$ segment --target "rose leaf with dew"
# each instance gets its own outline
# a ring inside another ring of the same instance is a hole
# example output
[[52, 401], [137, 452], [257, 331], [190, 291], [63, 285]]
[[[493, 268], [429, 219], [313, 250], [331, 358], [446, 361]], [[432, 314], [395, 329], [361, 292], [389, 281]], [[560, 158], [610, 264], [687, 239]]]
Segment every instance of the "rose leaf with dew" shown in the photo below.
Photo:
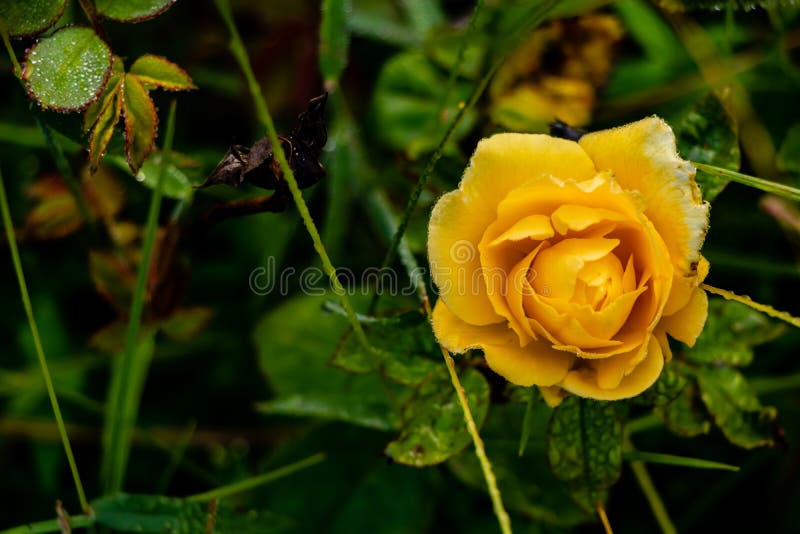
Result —
[[432, 334], [428, 323], [422, 314], [414, 312], [398, 316], [403, 323], [396, 322], [365, 324], [363, 327], [371, 346], [378, 351], [367, 351], [350, 330], [345, 333], [331, 360], [331, 364], [353, 373], [367, 373], [378, 372], [401, 384], [416, 385], [432, 372], [441, 367], [441, 355]]
[[41, 33], [53, 26], [63, 14], [66, 4], [66, 0], [4, 0], [0, 4], [0, 19], [11, 37], [32, 37]]
[[171, 7], [177, 0], [95, 0], [95, 6], [97, 13], [104, 17], [123, 22], [139, 22], [153, 18], [159, 15]]
[[[741, 157], [736, 124], [733, 117], [726, 107], [730, 98], [730, 89], [716, 93], [711, 92], [697, 102], [684, 117], [677, 130], [678, 145], [681, 156], [689, 160], [713, 165], [735, 171], [739, 170]], [[725, 179], [698, 169], [696, 180], [703, 194], [703, 198], [708, 201], [713, 201], [729, 182]]]
[[[446, 370], [440, 367], [420, 383], [403, 409], [401, 429], [399, 437], [388, 445], [385, 452], [389, 458], [399, 463], [419, 467], [434, 465], [445, 461], [465, 448], [472, 440], [465, 425], [463, 412]], [[488, 414], [489, 401], [489, 386], [482, 374], [474, 369], [468, 368], [460, 378], [475, 422], [480, 427]]]
[[124, 78], [122, 96], [125, 130], [125, 152], [128, 164], [132, 172], [136, 174], [152, 150], [155, 142], [158, 120], [156, 109], [146, 89], [140, 80], [134, 75], [127, 73]]
[[565, 399], [554, 411], [549, 422], [547, 441], [547, 457], [552, 471], [555, 476], [569, 485], [577, 502], [589, 512], [594, 510], [597, 503], [605, 501], [606, 491], [620, 476], [622, 464], [622, 426], [612, 404], [573, 397]]
[[160, 88], [171, 91], [178, 91], [196, 89], [191, 77], [182, 68], [163, 57], [150, 54], [139, 57], [132, 65], [129, 72], [137, 76], [147, 89]]
[[86, 108], [100, 96], [111, 72], [112, 54], [107, 44], [91, 28], [77, 27], [66, 27], [39, 41], [31, 47], [26, 57], [23, 75], [28, 91], [42, 108], [60, 111], [77, 111]]

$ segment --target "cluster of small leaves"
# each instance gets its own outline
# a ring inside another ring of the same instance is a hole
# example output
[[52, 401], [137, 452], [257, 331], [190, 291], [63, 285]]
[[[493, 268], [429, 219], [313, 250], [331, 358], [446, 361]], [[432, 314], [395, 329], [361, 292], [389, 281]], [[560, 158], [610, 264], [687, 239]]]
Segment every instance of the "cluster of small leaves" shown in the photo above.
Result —
[[[128, 165], [133, 174], [137, 174], [153, 149], [158, 123], [157, 110], [148, 92], [156, 87], [176, 92], [195, 88], [189, 75], [178, 66], [162, 57], [148, 54], [137, 59], [126, 73], [121, 58], [114, 55], [104, 37], [97, 33], [98, 27], [64, 26], [43, 37], [31, 46], [26, 56], [22, 76], [31, 97], [44, 109], [65, 112], [85, 111], [84, 130], [89, 134], [88, 147], [91, 171], [95, 171], [104, 155], [120, 117], [124, 117], [125, 153]], [[40, 34], [57, 24], [65, 8], [66, 0], [38, 0], [31, 2], [11, 0], [0, 5], [0, 21], [12, 37], [28, 37]], [[119, 1], [102, 0], [83, 4], [93, 25], [106, 18], [124, 22], [138, 22], [157, 16], [171, 6], [176, 0], [127, 0]]]
[[707, 324], [694, 347], [683, 349], [680, 360], [669, 365], [685, 384], [676, 397], [665, 404], [657, 404], [655, 412], [670, 430], [682, 436], [693, 436], [709, 432], [713, 422], [731, 443], [744, 448], [774, 445], [779, 434], [776, 410], [762, 406], [740, 369], [752, 363], [754, 346], [770, 341], [784, 332], [783, 326], [774, 324], [763, 315], [742, 304], [720, 299], [710, 299]]
[[90, 133], [89, 144], [90, 168], [94, 171], [98, 167], [121, 115], [124, 119], [125, 151], [127, 162], [132, 172], [136, 175], [153, 149], [157, 132], [158, 117], [155, 106], [148, 93], [150, 89], [159, 88], [171, 91], [191, 90], [195, 88], [189, 75], [178, 66], [162, 57], [148, 54], [136, 59], [128, 72], [124, 71], [123, 60], [118, 56], [113, 57], [112, 73], [99, 98], [89, 106], [84, 116], [83, 126], [85, 131]]

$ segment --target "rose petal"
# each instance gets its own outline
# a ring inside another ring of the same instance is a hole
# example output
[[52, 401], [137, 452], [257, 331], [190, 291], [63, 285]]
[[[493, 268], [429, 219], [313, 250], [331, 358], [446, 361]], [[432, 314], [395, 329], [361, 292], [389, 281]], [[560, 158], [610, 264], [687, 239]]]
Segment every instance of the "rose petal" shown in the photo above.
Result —
[[461, 319], [451, 311], [444, 301], [440, 299], [434, 307], [432, 314], [432, 327], [439, 344], [449, 351], [456, 353], [462, 353], [470, 349], [480, 348], [487, 343], [500, 345], [517, 343], [518, 339], [516, 335], [505, 323], [482, 326], [473, 325], [466, 322]]
[[488, 245], [496, 246], [505, 241], [517, 241], [525, 239], [543, 240], [552, 237], [554, 233], [553, 227], [550, 222], [550, 218], [545, 215], [531, 215], [520, 220], [494, 240]]
[[429, 224], [428, 251], [431, 268], [431, 275], [440, 295], [454, 313], [467, 322], [478, 325], [484, 325], [502, 322], [503, 318], [496, 314], [488, 298], [486, 286], [482, 273], [478, 245], [488, 223], [481, 220], [487, 217], [476, 208], [477, 204], [470, 205], [465, 201], [465, 197], [460, 191], [454, 191], [441, 197], [434, 208]]
[[563, 235], [570, 231], [582, 231], [589, 227], [604, 221], [625, 221], [626, 217], [619, 213], [608, 209], [591, 207], [574, 204], [566, 204], [557, 208], [551, 215], [552, 225], [558, 233]]
[[695, 342], [702, 331], [706, 321], [708, 312], [708, 300], [706, 292], [701, 288], [695, 288], [686, 306], [682, 309], [672, 315], [661, 319], [660, 325], [669, 335], [691, 347]]
[[483, 204], [486, 210], [496, 210], [499, 204], [511, 190], [541, 177], [556, 176], [563, 180], [586, 180], [595, 175], [595, 167], [588, 155], [575, 142], [543, 135], [532, 134], [503, 133], [494, 135], [479, 142], [475, 152], [459, 186], [469, 203], [475, 202]]
[[433, 312], [433, 328], [439, 342], [444, 347], [453, 352], [462, 352], [471, 348], [479, 348], [483, 349], [488, 365], [496, 372], [511, 382], [523, 386], [539, 385], [548, 386], [558, 383], [566, 374], [574, 357], [564, 352], [554, 350], [546, 343], [531, 342], [523, 348], [518, 345], [516, 335], [506, 327], [498, 325], [482, 326], [471, 325], [461, 320], [447, 308], [446, 304], [440, 300], [436, 305]]
[[602, 389], [598, 383], [598, 371], [590, 367], [582, 367], [569, 372], [560, 385], [564, 389], [579, 396], [601, 400], [617, 400], [632, 397], [641, 393], [653, 384], [660, 374], [664, 364], [664, 358], [660, 346], [654, 336], [650, 336], [648, 343], [644, 360], [640, 363], [612, 389]]
[[598, 260], [609, 254], [619, 244], [619, 240], [600, 238], [590, 239], [570, 238], [565, 239], [542, 251], [533, 262], [533, 268], [536, 274], [533, 283], [534, 289], [541, 295], [545, 295], [552, 298], [569, 300], [572, 296], [575, 288], [577, 274], [587, 263]]
[[529, 386], [533, 385], [550, 386], [559, 383], [567, 374], [574, 356], [564, 352], [555, 350], [545, 341], [534, 341], [522, 348], [515, 344], [497, 345], [486, 344], [483, 348], [486, 360], [491, 369], [511, 382], [521, 386]]
[[695, 170], [690, 163], [681, 159], [677, 153], [675, 137], [670, 127], [662, 120], [656, 117], [650, 117], [631, 124], [585, 135], [579, 142], [592, 159], [599, 170], [609, 170], [625, 189], [639, 191], [646, 205], [645, 212], [665, 241], [674, 264], [684, 273], [691, 271], [691, 265], [699, 260], [701, 247], [708, 227], [709, 204], [702, 201], [700, 191], [694, 180]]

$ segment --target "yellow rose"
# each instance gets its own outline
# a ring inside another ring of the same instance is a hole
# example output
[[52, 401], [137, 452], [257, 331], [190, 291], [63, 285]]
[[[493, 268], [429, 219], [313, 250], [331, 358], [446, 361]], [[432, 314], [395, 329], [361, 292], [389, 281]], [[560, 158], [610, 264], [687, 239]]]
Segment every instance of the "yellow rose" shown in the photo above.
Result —
[[707, 296], [700, 286], [709, 268], [700, 251], [708, 226], [709, 209], [694, 180], [695, 168], [678, 156], [673, 132], [662, 119], [651, 117], [625, 126], [586, 135], [577, 142], [541, 135], [506, 133], [481, 140], [457, 190], [442, 196], [434, 207], [429, 226], [428, 249], [432, 275], [440, 296], [433, 313], [433, 329], [442, 346], [455, 353], [481, 348], [490, 367], [515, 385], [539, 385], [549, 402], [556, 402], [567, 392], [594, 399], [613, 400], [638, 395], [654, 382], [671, 356], [666, 334], [691, 346], [701, 331], [707, 317]]

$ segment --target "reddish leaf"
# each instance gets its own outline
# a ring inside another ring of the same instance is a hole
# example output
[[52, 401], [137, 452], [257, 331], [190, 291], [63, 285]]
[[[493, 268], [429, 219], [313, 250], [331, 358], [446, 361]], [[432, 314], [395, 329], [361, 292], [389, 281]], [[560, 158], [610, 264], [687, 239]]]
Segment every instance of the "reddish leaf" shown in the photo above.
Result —
[[169, 337], [178, 341], [188, 341], [197, 336], [207, 325], [214, 314], [213, 309], [206, 307], [194, 307], [190, 308], [179, 309], [161, 323], [161, 330]]
[[90, 251], [89, 259], [90, 275], [97, 291], [103, 297], [119, 312], [123, 314], [128, 312], [136, 278], [135, 273], [127, 263], [114, 254], [96, 251]]
[[83, 225], [83, 219], [73, 198], [63, 178], [58, 175], [49, 175], [34, 182], [27, 190], [28, 195], [37, 202], [28, 215], [26, 222], [26, 232], [36, 239], [56, 239], [64, 237], [78, 230]]
[[159, 87], [168, 90], [175, 91], [196, 89], [191, 78], [182, 68], [163, 57], [149, 54], [138, 58], [130, 68], [130, 73], [137, 76], [147, 88]]
[[117, 81], [113, 90], [106, 100], [97, 120], [94, 125], [89, 141], [89, 164], [90, 172], [95, 172], [100, 162], [103, 157], [116, 125], [119, 121], [122, 108], [122, 99], [120, 93], [121, 79]]
[[158, 118], [154, 105], [141, 81], [134, 75], [126, 74], [123, 83], [122, 101], [125, 120], [125, 150], [128, 164], [133, 174], [137, 174], [143, 163], [152, 150], [156, 135]]

